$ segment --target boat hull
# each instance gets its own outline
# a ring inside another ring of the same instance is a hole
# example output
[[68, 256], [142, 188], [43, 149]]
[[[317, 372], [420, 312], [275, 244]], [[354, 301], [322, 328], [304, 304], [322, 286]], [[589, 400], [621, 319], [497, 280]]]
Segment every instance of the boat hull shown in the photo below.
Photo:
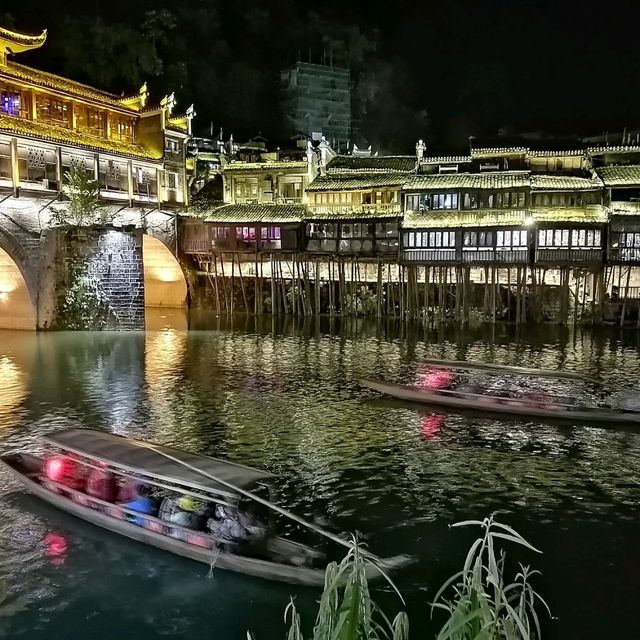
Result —
[[502, 398], [499, 400], [475, 394], [431, 392], [417, 387], [363, 379], [359, 383], [365, 387], [383, 394], [402, 400], [463, 410], [483, 411], [487, 413], [531, 417], [540, 417], [552, 420], [626, 424], [640, 424], [640, 413], [581, 408], [571, 409], [560, 406], [545, 408], [534, 403], [513, 399]]
[[[322, 586], [324, 582], [324, 571], [307, 567], [300, 567], [199, 547], [111, 516], [92, 508], [77, 503], [65, 496], [54, 492], [43, 486], [34, 474], [27, 472], [38, 459], [30, 456], [1, 456], [0, 462], [25, 489], [44, 501], [68, 513], [105, 529], [129, 538], [204, 564], [214, 565], [215, 569], [227, 570], [273, 581], [310, 586]], [[281, 546], [281, 552], [303, 547], [296, 543], [277, 538], [274, 543]]]

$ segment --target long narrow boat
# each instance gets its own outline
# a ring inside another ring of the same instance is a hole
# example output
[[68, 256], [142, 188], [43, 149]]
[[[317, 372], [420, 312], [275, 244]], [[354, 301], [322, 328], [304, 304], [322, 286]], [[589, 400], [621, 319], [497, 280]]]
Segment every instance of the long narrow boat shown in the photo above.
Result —
[[467, 371], [475, 369], [482, 370], [499, 374], [509, 374], [563, 379], [587, 380], [587, 377], [582, 374], [574, 372], [558, 370], [550, 370], [524, 367], [472, 361], [464, 361], [440, 359], [424, 359], [420, 361], [435, 368], [443, 368], [460, 371]]
[[[66, 512], [121, 535], [217, 568], [271, 580], [320, 587], [324, 581], [324, 569], [305, 565], [321, 560], [322, 554], [312, 548], [281, 537], [270, 538], [264, 551], [266, 558], [245, 555], [205, 532], [197, 531], [131, 510], [121, 505], [101, 500], [47, 478], [42, 473], [42, 459], [26, 454], [0, 456], [0, 461], [25, 488], [41, 499]], [[208, 501], [225, 504], [234, 503], [244, 494], [252, 495], [249, 489], [272, 478], [271, 474], [254, 468], [98, 431], [79, 429], [70, 429], [47, 435], [44, 439], [53, 447], [74, 455], [83, 464], [96, 465], [111, 472]], [[380, 563], [386, 571], [406, 563], [406, 557], [397, 557]], [[372, 565], [368, 569], [370, 578], [375, 578], [378, 573]], [[276, 511], [287, 513], [284, 509], [272, 505]], [[309, 525], [335, 539], [334, 535]], [[142, 525], [131, 522], [132, 516]]]
[[624, 423], [628, 424], [640, 423], [640, 412], [629, 411], [573, 405], [553, 401], [547, 396], [540, 401], [526, 398], [512, 398], [501, 396], [492, 396], [452, 390], [441, 390], [433, 391], [414, 386], [396, 384], [387, 382], [362, 379], [360, 385], [401, 400], [448, 407], [456, 409], [479, 411], [519, 416], [540, 417], [556, 420], [581, 421], [601, 423]]

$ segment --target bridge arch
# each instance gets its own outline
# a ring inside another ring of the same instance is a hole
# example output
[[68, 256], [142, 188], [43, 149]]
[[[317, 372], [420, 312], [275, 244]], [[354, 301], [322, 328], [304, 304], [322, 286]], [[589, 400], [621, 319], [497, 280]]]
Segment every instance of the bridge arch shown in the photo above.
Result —
[[187, 283], [181, 266], [172, 252], [163, 241], [154, 236], [143, 234], [143, 256], [145, 299], [145, 307], [185, 307], [187, 303]]
[[[37, 321], [37, 266], [30, 267], [28, 258], [25, 252], [11, 234], [0, 228], [0, 329], [14, 329], [35, 330]], [[37, 260], [37, 258], [32, 258], [32, 263]]]

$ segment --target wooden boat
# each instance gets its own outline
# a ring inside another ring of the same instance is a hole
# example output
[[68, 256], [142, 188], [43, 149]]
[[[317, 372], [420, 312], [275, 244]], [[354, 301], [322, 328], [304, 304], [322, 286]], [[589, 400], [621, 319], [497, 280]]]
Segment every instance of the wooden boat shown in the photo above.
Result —
[[556, 370], [550, 370], [524, 367], [480, 362], [437, 359], [425, 359], [420, 362], [430, 365], [433, 368], [439, 368], [460, 371], [481, 370], [496, 374], [507, 374], [564, 379], [587, 380], [586, 376], [575, 372]]
[[[324, 584], [324, 569], [307, 565], [321, 560], [323, 555], [312, 548], [281, 537], [270, 537], [263, 552], [266, 558], [247, 555], [209, 534], [170, 523], [91, 496], [46, 478], [42, 472], [42, 459], [26, 454], [0, 456], [0, 461], [25, 488], [46, 502], [82, 519], [124, 536], [211, 566], [265, 579], [303, 585], [320, 586]], [[249, 467], [97, 431], [81, 429], [69, 429], [48, 435], [44, 439], [52, 446], [74, 456], [77, 461], [90, 467], [96, 465], [113, 473], [138, 480], [152, 486], [168, 489], [207, 501], [234, 505], [241, 495], [251, 495], [259, 501], [334, 540], [338, 538], [252, 493], [248, 489], [272, 479], [271, 474]], [[408, 558], [399, 557], [380, 562], [385, 571], [405, 564]], [[379, 572], [372, 566], [367, 569], [371, 578], [375, 578]], [[142, 525], [129, 520], [134, 516]]]
[[625, 424], [640, 423], [640, 412], [591, 407], [555, 402], [548, 396], [538, 400], [526, 398], [514, 398], [471, 393], [453, 390], [429, 390], [414, 386], [396, 384], [387, 382], [362, 379], [360, 385], [401, 400], [450, 407], [456, 409], [480, 411], [518, 416], [539, 417], [557, 420], [584, 421], [600, 423], [610, 423]]

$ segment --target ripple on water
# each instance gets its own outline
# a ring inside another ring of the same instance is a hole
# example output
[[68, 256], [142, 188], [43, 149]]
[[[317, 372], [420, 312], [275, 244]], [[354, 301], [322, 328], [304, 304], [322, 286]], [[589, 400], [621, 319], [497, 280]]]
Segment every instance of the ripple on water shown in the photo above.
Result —
[[[278, 476], [276, 498], [298, 512], [337, 531], [360, 531], [378, 554], [407, 552], [419, 559], [415, 568], [399, 578], [411, 606], [424, 612], [425, 593], [461, 561], [469, 537], [446, 526], [460, 518], [481, 517], [496, 509], [511, 511], [508, 519], [548, 553], [540, 560], [545, 571], [545, 592], [558, 607], [571, 630], [611, 607], [633, 611], [638, 590], [629, 584], [615, 549], [630, 549], [636, 543], [640, 471], [640, 437], [635, 432], [580, 425], [550, 425], [534, 419], [507, 420], [429, 409], [385, 400], [359, 387], [359, 377], [378, 377], [407, 383], [415, 379], [425, 358], [471, 359], [584, 372], [596, 380], [583, 385], [574, 381], [535, 381], [536, 389], [601, 403], [640, 379], [638, 346], [622, 342], [618, 334], [556, 333], [551, 329], [529, 335], [504, 333], [411, 334], [400, 339], [393, 329], [354, 325], [338, 336], [293, 326], [275, 333], [259, 330], [161, 331], [145, 334], [52, 334], [35, 336], [26, 356], [3, 339], [0, 345], [0, 452], [39, 451], [41, 434], [77, 423], [267, 467]], [[291, 590], [222, 574], [207, 581], [204, 569], [96, 530], [14, 493], [18, 487], [0, 470], [0, 627], [8, 635], [42, 639], [76, 627], [84, 637], [110, 638], [109, 621], [125, 635], [133, 630], [143, 640], [161, 636], [190, 638], [244, 638], [247, 626], [258, 630], [260, 639], [282, 637], [281, 610]], [[576, 579], [595, 538], [603, 544], [598, 553], [620, 570], [618, 584], [600, 567], [600, 579], [626, 588], [623, 605], [592, 590], [587, 580]], [[608, 548], [605, 541], [616, 538], [616, 548]], [[565, 602], [573, 588], [580, 596]], [[302, 608], [313, 601], [301, 595]], [[416, 628], [428, 629], [423, 617]]]

